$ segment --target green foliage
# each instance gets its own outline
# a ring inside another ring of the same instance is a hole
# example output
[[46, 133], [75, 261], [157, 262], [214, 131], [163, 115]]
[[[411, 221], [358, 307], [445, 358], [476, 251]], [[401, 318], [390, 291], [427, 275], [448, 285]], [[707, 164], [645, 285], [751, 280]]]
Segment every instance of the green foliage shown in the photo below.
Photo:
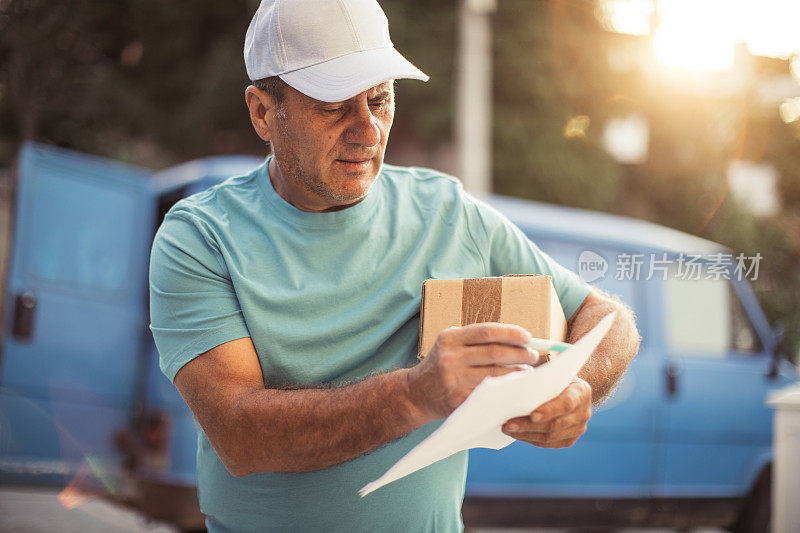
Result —
[[[581, 69], [593, 72], [597, 69], [596, 58], [588, 57], [573, 48], [585, 45], [587, 27], [596, 27], [589, 4], [588, 16], [584, 6], [566, 7], [540, 1], [508, 0], [499, 3], [494, 22], [494, 117], [493, 172], [495, 189], [498, 193], [593, 209], [606, 209], [612, 205], [620, 192], [622, 171], [598, 145], [590, 134], [571, 138], [564, 137], [564, 127], [572, 116], [586, 114], [591, 109], [586, 104], [596, 97], [597, 88], [587, 83], [581, 76]], [[580, 68], [565, 68], [564, 61], [577, 61]]]
[[721, 243], [736, 251], [752, 257], [760, 253], [762, 257], [758, 280], [753, 281], [753, 287], [769, 320], [774, 324], [782, 323], [786, 330], [786, 336], [781, 349], [784, 354], [792, 355], [797, 353], [797, 348], [800, 344], [800, 331], [794, 326], [800, 322], [800, 270], [797, 265], [800, 258], [800, 235], [789, 227], [785, 217], [760, 219], [749, 213], [745, 207], [728, 196], [703, 233], [704, 237]]
[[800, 122], [785, 124], [779, 121], [777, 116], [772, 116], [770, 121], [774, 135], [765, 148], [767, 153], [765, 157], [774, 163], [780, 175], [779, 185], [780, 195], [785, 208], [800, 212], [800, 148]]
[[[229, 153], [264, 154], [263, 144], [252, 131], [243, 96], [248, 82], [242, 57], [244, 34], [258, 2], [251, 0], [212, 2], [208, 0], [176, 1], [139, 0], [135, 2], [74, 0], [8, 0], [0, 3], [0, 157], [0, 166], [9, 166], [22, 139], [34, 139], [82, 151], [156, 167], [210, 154]], [[398, 82], [398, 110], [394, 136], [412, 138], [434, 146], [449, 139], [451, 118], [450, 100], [455, 16], [452, 2], [383, 2], [391, 23], [393, 42], [431, 76], [429, 84]]]
[[431, 147], [436, 147], [448, 142], [452, 134], [453, 110], [453, 79], [456, 33], [456, 1], [391, 0], [380, 2], [389, 21], [392, 40], [398, 50], [431, 78], [427, 83], [399, 79], [396, 85], [396, 116], [392, 131], [392, 143], [413, 141]]
[[241, 56], [244, 32], [250, 17], [251, 3], [243, 0], [218, 3], [206, 0], [159, 2], [152, 0], [93, 2], [86, 0], [8, 0], [0, 6], [0, 56], [7, 67], [0, 72], [3, 95], [0, 99], [0, 115], [13, 117], [0, 128], [0, 164], [8, 164], [21, 140], [32, 139], [154, 167], [212, 153], [247, 152], [264, 148], [252, 132], [242, 96], [247, 80]]

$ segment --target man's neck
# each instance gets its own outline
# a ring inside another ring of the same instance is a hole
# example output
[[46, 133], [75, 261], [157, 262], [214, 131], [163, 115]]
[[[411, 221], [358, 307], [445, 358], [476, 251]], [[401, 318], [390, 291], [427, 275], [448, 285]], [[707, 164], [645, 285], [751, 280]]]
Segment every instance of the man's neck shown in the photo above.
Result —
[[309, 212], [329, 212], [342, 210], [353, 206], [361, 202], [366, 196], [363, 197], [352, 203], [348, 204], [331, 206], [317, 205], [311, 205], [301, 201], [292, 194], [292, 190], [274, 155], [268, 163], [268, 175], [273, 188], [278, 195], [285, 201], [299, 210]]

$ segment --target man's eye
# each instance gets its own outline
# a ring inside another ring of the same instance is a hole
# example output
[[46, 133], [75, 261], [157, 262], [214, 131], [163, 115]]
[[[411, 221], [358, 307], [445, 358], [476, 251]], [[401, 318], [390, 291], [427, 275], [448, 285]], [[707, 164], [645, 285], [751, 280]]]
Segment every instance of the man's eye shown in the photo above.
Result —
[[323, 108], [323, 111], [329, 113], [336, 113], [340, 112], [343, 109], [340, 105], [339, 107], [331, 108]]
[[385, 100], [379, 100], [381, 101], [370, 102], [370, 106], [375, 107], [379, 107], [383, 106], [386, 102]]

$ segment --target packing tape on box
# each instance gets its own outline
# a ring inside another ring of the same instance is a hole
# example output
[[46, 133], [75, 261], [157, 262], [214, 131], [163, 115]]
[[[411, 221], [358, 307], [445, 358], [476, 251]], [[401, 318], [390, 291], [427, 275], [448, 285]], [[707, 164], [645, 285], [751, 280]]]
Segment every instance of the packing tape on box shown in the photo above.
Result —
[[485, 322], [500, 322], [502, 291], [502, 278], [498, 277], [463, 279], [462, 292], [461, 317], [461, 326]]

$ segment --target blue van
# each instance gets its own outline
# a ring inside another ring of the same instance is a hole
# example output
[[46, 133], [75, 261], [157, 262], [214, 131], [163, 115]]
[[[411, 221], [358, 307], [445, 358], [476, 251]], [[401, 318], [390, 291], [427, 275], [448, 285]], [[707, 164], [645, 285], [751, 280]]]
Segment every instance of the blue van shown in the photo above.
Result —
[[[728, 253], [719, 245], [647, 222], [509, 198], [486, 197], [546, 252], [596, 285], [616, 295], [634, 310], [643, 340], [641, 350], [612, 397], [597, 408], [586, 434], [571, 449], [547, 450], [517, 443], [501, 451], [472, 450], [463, 519], [469, 525], [621, 526], [626, 525], [715, 525], [747, 531], [762, 531], [769, 518], [772, 413], [763, 405], [769, 392], [799, 379], [797, 368], [775, 354], [777, 342], [747, 282], [733, 274], [734, 264], [714, 279], [684, 280], [675, 275], [690, 253], [707, 258]], [[195, 492], [196, 421], [175, 388], [159, 371], [156, 349], [148, 330], [147, 276], [150, 242], [165, 212], [179, 199], [260, 165], [261, 159], [243, 156], [200, 159], [158, 172], [41, 145], [26, 144], [19, 155], [13, 232], [2, 309], [2, 351], [0, 355], [0, 483], [88, 487], [188, 530], [203, 527]]]
[[[770, 469], [772, 461], [772, 412], [764, 405], [769, 392], [798, 379], [798, 369], [776, 353], [779, 335], [772, 331], [746, 279], [756, 275], [757, 259], [737, 256], [715, 243], [645, 221], [507, 198], [488, 198], [488, 202], [502, 212], [557, 261], [615, 295], [633, 309], [642, 338], [641, 348], [614, 394], [596, 409], [586, 433], [570, 448], [550, 451], [516, 443], [497, 454], [487, 450], [471, 450], [464, 518], [467, 523], [618, 526], [637, 525], [685, 527], [700, 526], [728, 527], [743, 531], [766, 531], [770, 508]], [[698, 258], [706, 260], [699, 277], [679, 274]], [[747, 271], [737, 272], [737, 258]]]

